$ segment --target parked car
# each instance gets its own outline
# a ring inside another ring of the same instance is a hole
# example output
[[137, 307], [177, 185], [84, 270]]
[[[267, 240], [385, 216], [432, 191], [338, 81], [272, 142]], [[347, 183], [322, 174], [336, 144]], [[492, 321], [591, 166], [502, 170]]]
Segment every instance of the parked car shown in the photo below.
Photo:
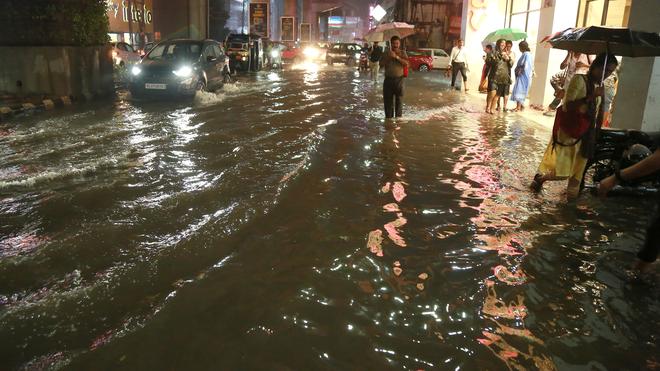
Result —
[[225, 53], [221, 44], [213, 40], [174, 39], [159, 43], [144, 57], [140, 63], [132, 67], [129, 88], [133, 96], [156, 95], [176, 95], [193, 96], [197, 91], [206, 90], [212, 91], [222, 85], [227, 66]]
[[247, 71], [259, 71], [265, 64], [265, 59], [263, 47], [263, 43], [259, 35], [251, 34], [246, 34], [232, 33], [227, 36], [225, 43], [227, 54], [230, 60], [230, 64], [232, 71], [236, 70]]
[[326, 61], [328, 65], [332, 65], [335, 63], [343, 63], [349, 66], [355, 66], [360, 58], [360, 53], [362, 48], [360, 45], [352, 43], [335, 43], [330, 46], [327, 51], [326, 56]]
[[425, 72], [431, 70], [433, 65], [433, 58], [429, 55], [428, 51], [418, 50], [411, 50], [406, 52], [409, 58], [410, 68], [412, 70]]
[[121, 67], [127, 67], [135, 64], [139, 62], [141, 58], [140, 54], [129, 44], [124, 42], [111, 42], [112, 50], [112, 55], [114, 64]]
[[431, 55], [433, 59], [433, 63], [432, 68], [435, 69], [447, 69], [449, 65], [450, 57], [445, 50], [441, 49], [423, 48], [419, 48], [418, 51], [425, 51]]
[[302, 54], [302, 50], [299, 45], [284, 44], [281, 53], [281, 58], [284, 63], [291, 63], [295, 61], [300, 58]]

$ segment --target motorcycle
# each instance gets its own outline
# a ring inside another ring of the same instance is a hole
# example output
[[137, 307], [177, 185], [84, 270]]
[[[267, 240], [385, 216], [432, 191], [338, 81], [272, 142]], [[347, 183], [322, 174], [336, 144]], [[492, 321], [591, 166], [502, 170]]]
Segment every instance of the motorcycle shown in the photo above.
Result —
[[[598, 183], [605, 178], [615, 174], [616, 170], [623, 169], [633, 165], [649, 156], [657, 149], [660, 142], [660, 132], [650, 133], [634, 130], [600, 129], [598, 135], [593, 158], [587, 163], [582, 182], [583, 187], [593, 191], [597, 190]], [[660, 191], [660, 171], [641, 178], [620, 184], [612, 190], [611, 194], [632, 195], [657, 195]]]
[[369, 59], [367, 51], [362, 51], [360, 52], [359, 65], [358, 70], [361, 71], [368, 71], [369, 69]]

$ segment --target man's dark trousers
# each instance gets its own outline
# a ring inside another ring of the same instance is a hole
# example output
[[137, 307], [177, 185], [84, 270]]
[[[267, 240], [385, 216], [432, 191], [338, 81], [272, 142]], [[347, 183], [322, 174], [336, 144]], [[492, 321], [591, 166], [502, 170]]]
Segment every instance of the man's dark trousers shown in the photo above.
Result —
[[452, 62], [452, 78], [451, 87], [454, 87], [455, 85], [456, 78], [459, 71], [461, 74], [463, 79], [463, 83], [465, 84], [467, 80], [466, 68], [465, 63], [461, 62]]
[[396, 117], [401, 117], [402, 115], [403, 78], [404, 77], [385, 77], [383, 88], [383, 94], [386, 118], [392, 118], [396, 113]]

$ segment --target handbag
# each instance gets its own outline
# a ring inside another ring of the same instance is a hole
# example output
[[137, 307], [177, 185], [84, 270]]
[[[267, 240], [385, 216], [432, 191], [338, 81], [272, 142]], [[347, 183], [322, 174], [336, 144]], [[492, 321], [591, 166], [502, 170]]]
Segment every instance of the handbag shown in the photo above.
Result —
[[[557, 107], [553, 128], [553, 137], [555, 141], [561, 145], [566, 145], [556, 141], [556, 136], [559, 130], [560, 129], [569, 136], [579, 141], [589, 129], [591, 125], [591, 119], [588, 113], [580, 112], [579, 108], [568, 109], [564, 112], [564, 106]], [[576, 103], [584, 100], [586, 103], [586, 99], [573, 102]], [[569, 145], [574, 145], [577, 141], [576, 142]]]
[[408, 77], [409, 71], [409, 69], [407, 65], [404, 65], [403, 68], [403, 77]]

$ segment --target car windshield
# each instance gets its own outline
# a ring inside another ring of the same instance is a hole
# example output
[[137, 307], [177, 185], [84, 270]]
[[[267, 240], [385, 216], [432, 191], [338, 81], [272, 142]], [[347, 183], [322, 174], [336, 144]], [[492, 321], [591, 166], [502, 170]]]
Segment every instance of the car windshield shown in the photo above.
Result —
[[201, 51], [201, 43], [195, 42], [183, 42], [181, 43], [172, 43], [160, 44], [151, 50], [147, 57], [149, 60], [157, 60], [161, 59], [178, 61], [183, 60], [195, 60], [199, 58]]

